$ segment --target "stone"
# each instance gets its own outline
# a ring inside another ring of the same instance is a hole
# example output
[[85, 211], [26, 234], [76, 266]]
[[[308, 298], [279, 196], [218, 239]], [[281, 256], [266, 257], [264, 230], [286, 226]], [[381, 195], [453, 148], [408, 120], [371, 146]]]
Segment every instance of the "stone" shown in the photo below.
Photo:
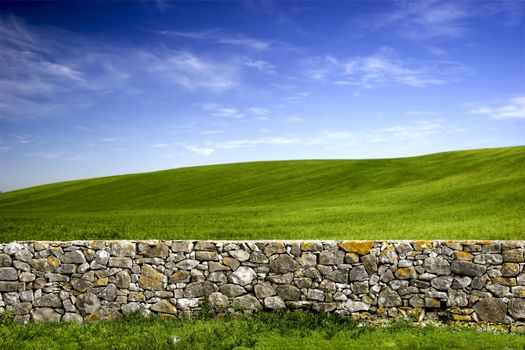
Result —
[[247, 252], [243, 250], [234, 250], [228, 252], [230, 256], [236, 259], [241, 262], [244, 262], [249, 260], [250, 258], [250, 254]]
[[14, 242], [7, 244], [4, 249], [4, 252], [8, 254], [9, 255], [14, 255], [23, 249], [24, 249], [24, 246], [21, 244], [17, 242]]
[[216, 249], [216, 247], [214, 243], [206, 241], [199, 241], [195, 244], [194, 249], [196, 251], [215, 251]]
[[78, 296], [76, 300], [76, 306], [80, 313], [85, 316], [93, 313], [101, 307], [101, 303], [99, 298], [95, 294], [88, 292]]
[[230, 275], [229, 274], [228, 280], [232, 283], [244, 286], [252, 283], [253, 280], [257, 278], [257, 274], [256, 273], [252, 268], [245, 266], [240, 266], [235, 272]]
[[189, 310], [193, 308], [197, 308], [199, 304], [197, 298], [180, 298], [182, 299], [177, 299], [177, 308], [180, 310]]
[[283, 300], [296, 301], [300, 300], [301, 294], [300, 290], [297, 287], [289, 285], [281, 285], [276, 288], [277, 293]]
[[122, 316], [118, 308], [114, 307], [109, 307], [107, 308], [102, 308], [89, 315], [86, 319], [92, 321], [104, 321], [116, 319], [120, 318]]
[[77, 266], [78, 265], [72, 264], [63, 264], [57, 268], [57, 272], [63, 274], [72, 274], [76, 272]]
[[167, 277], [163, 274], [156, 270], [156, 269], [149, 265], [144, 264], [142, 267], [139, 283], [140, 286], [145, 289], [156, 290], [163, 290], [164, 286], [167, 282]]
[[30, 259], [28, 263], [33, 268], [37, 271], [44, 272], [49, 272], [53, 270], [53, 266], [48, 263], [47, 259]]
[[223, 264], [231, 268], [231, 270], [235, 271], [240, 265], [240, 262], [237, 260], [231, 257], [225, 257], [223, 260]]
[[516, 320], [525, 320], [525, 299], [521, 298], [511, 298], [509, 302], [508, 310], [510, 315]]
[[513, 277], [518, 275], [520, 269], [519, 264], [515, 263], [504, 263], [502, 266], [501, 270], [502, 276], [507, 277]]
[[166, 299], [164, 299], [156, 303], [151, 306], [150, 310], [160, 313], [169, 314], [176, 314], [177, 312], [176, 306]]
[[455, 255], [455, 259], [459, 261], [471, 261], [473, 260], [473, 256], [471, 253], [463, 251], [457, 251], [453, 254]]
[[502, 256], [499, 254], [479, 254], [481, 255], [476, 255], [473, 260], [474, 263], [480, 264], [484, 264], [484, 265], [488, 264], [492, 265], [496, 264], [500, 264], [504, 261], [503, 260]]
[[510, 288], [499, 284], [493, 284], [486, 287], [494, 296], [499, 297], [504, 297], [510, 290]]
[[188, 253], [192, 251], [194, 246], [193, 242], [189, 241], [173, 241], [171, 245], [171, 250], [174, 252], [181, 252]]
[[378, 305], [381, 307], [394, 307], [401, 306], [402, 304], [402, 300], [398, 293], [390, 288], [386, 287], [380, 292], [378, 300]]
[[486, 267], [481, 265], [476, 264], [471, 262], [463, 261], [453, 261], [450, 267], [452, 272], [458, 275], [462, 276], [477, 277], [482, 275], [486, 272]]
[[8, 254], [0, 253], [0, 267], [7, 267], [11, 266], [12, 262], [12, 260], [10, 256]]
[[246, 310], [250, 311], [257, 310], [262, 310], [262, 306], [258, 299], [251, 295], [242, 295], [244, 296], [235, 297], [233, 300], [233, 305], [240, 308], [242, 310]]
[[61, 318], [61, 314], [55, 311], [51, 308], [45, 307], [46, 308], [41, 308], [35, 309], [31, 311], [31, 319], [35, 322], [56, 322], [60, 321]]
[[209, 272], [226, 271], [230, 270], [230, 267], [227, 266], [219, 263], [218, 262], [210, 261], [208, 264], [208, 268]]
[[344, 260], [345, 264], [357, 264], [359, 261], [359, 255], [355, 253], [346, 253], [345, 256]]
[[115, 267], [120, 268], [131, 269], [133, 265], [131, 258], [125, 257], [110, 257], [108, 263], [109, 267]]
[[368, 274], [364, 266], [355, 266], [350, 270], [349, 275], [349, 280], [352, 281], [362, 281], [366, 279], [368, 279]]
[[76, 251], [72, 251], [64, 253], [62, 257], [62, 262], [66, 264], [81, 264], [86, 262], [85, 256], [81, 250], [74, 250]]
[[197, 282], [191, 283], [186, 286], [184, 294], [186, 298], [190, 298], [203, 297], [207, 296], [214, 292], [215, 292], [215, 288], [214, 284], [208, 281], [205, 281], [201, 282]]
[[396, 264], [398, 260], [398, 256], [396, 252], [395, 248], [393, 245], [389, 245], [379, 253], [379, 261], [384, 264]]
[[121, 312], [124, 314], [135, 313], [139, 311], [140, 311], [140, 306], [139, 304], [135, 302], [130, 302], [132, 303], [125, 304], [121, 306]]
[[1, 267], [0, 270], [0, 281], [14, 281], [18, 280], [18, 273], [16, 269], [12, 267]]
[[92, 287], [93, 287], [93, 283], [89, 281], [83, 279], [77, 278], [72, 278], [71, 283], [70, 281], [71, 286], [74, 289], [78, 291], [83, 293], [84, 292], [88, 289]]
[[262, 264], [266, 264], [268, 263], [268, 259], [264, 253], [257, 251], [253, 252], [250, 255], [249, 261], [255, 263]]
[[34, 301], [34, 295], [32, 290], [27, 290], [23, 291], [19, 291], [20, 301], [25, 302], [30, 302]]
[[343, 251], [337, 250], [323, 250], [319, 255], [319, 264], [322, 265], [334, 265], [343, 264], [344, 262], [345, 253]]
[[119, 271], [115, 276], [116, 278], [115, 283], [118, 288], [123, 289], [128, 289], [130, 285], [131, 281], [131, 278], [128, 272], [126, 271]]
[[525, 261], [524, 256], [524, 251], [519, 249], [514, 249], [510, 250], [507, 250], [502, 252], [502, 257], [504, 262], [514, 262], [518, 263], [523, 262]]
[[190, 270], [194, 269], [198, 264], [199, 266], [199, 262], [198, 260], [186, 259], [188, 260], [183, 260], [177, 263], [176, 266], [178, 269], [183, 270]]
[[[283, 274], [279, 275], [270, 275], [266, 277], [266, 280], [278, 284], [288, 284], [292, 283], [294, 276], [294, 274], [290, 272], [290, 273]], [[319, 271], [315, 270], [319, 276], [320, 277]], [[305, 272], [305, 276], [307, 276], [308, 275], [306, 271]]]
[[439, 256], [437, 257], [430, 257], [425, 259], [423, 265], [423, 266], [429, 274], [430, 273], [440, 275], [449, 275], [451, 271], [451, 266], [449, 262], [445, 259]]
[[335, 292], [337, 289], [336, 284], [332, 281], [324, 279], [319, 285], [318, 288], [323, 291], [329, 293], [335, 293]]
[[26, 262], [33, 257], [33, 254], [28, 250], [24, 248], [15, 254], [15, 259], [19, 261]]
[[310, 288], [312, 285], [312, 280], [309, 278], [303, 277], [305, 278], [295, 278], [294, 281], [295, 285], [299, 288]]
[[136, 248], [135, 243], [128, 241], [116, 241], [111, 243], [111, 256], [120, 257], [135, 257], [136, 253]]
[[266, 245], [263, 250], [264, 254], [268, 257], [275, 254], [279, 254], [284, 253], [286, 252], [286, 248], [284, 242], [271, 242], [267, 244]]
[[83, 319], [82, 316], [76, 313], [65, 313], [62, 317], [62, 321], [67, 322], [80, 323], [78, 324], [83, 323]]
[[214, 272], [210, 273], [207, 279], [209, 281], [214, 282], [218, 284], [225, 284], [228, 282], [226, 276], [224, 272], [223, 272], [217, 271], [219, 272]]
[[222, 310], [226, 309], [229, 305], [229, 300], [227, 296], [219, 292], [214, 292], [209, 295], [208, 300], [210, 304], [210, 306], [214, 308], [215, 309]]
[[272, 310], [279, 309], [283, 309], [286, 307], [285, 303], [282, 298], [278, 296], [274, 296], [272, 297], [268, 297], [264, 299], [264, 304], [265, 308]]
[[457, 289], [462, 289], [466, 288], [471, 284], [472, 280], [471, 278], [464, 276], [466, 277], [455, 277], [452, 284], [452, 288]]
[[37, 307], [45, 307], [58, 308], [62, 307], [62, 302], [58, 295], [54, 294], [43, 294], [42, 297], [35, 300], [34, 305]]
[[324, 277], [327, 279], [333, 281], [337, 283], [347, 284], [348, 282], [348, 272], [344, 270], [336, 270], [334, 271], [329, 273]]
[[325, 294], [322, 290], [314, 289], [308, 289], [307, 295], [307, 299], [312, 300], [320, 301], [321, 302], [325, 300]]
[[99, 296], [103, 299], [107, 301], [114, 301], [117, 295], [118, 289], [116, 285], [114, 284], [108, 284], [101, 292]]
[[366, 270], [369, 275], [371, 275], [376, 272], [377, 272], [378, 268], [377, 263], [377, 259], [375, 255], [369, 254], [361, 257], [361, 261]]
[[219, 287], [220, 292], [224, 294], [229, 297], [236, 297], [247, 293], [247, 291], [241, 286], [234, 284], [227, 284]]
[[417, 278], [417, 274], [414, 267], [412, 266], [408, 267], [406, 267], [398, 268], [394, 273], [396, 278], [403, 280], [414, 278]]
[[20, 302], [22, 303], [17, 303], [8, 308], [14, 315], [24, 315], [29, 314], [32, 309], [32, 304], [29, 302]]
[[357, 301], [347, 300], [344, 305], [344, 308], [350, 312], [368, 311], [370, 309], [370, 305], [360, 301]]
[[449, 276], [441, 276], [434, 278], [431, 282], [432, 287], [433, 287], [439, 290], [448, 290], [451, 286], [453, 282], [454, 278], [455, 277]]
[[290, 256], [286, 254], [280, 254], [277, 258], [270, 261], [269, 265], [270, 271], [275, 273], [282, 274], [289, 272], [293, 272], [300, 269], [300, 264]]
[[368, 281], [363, 281], [361, 282], [355, 282], [353, 285], [353, 290], [355, 294], [365, 294], [369, 292], [369, 286]]
[[152, 258], [157, 257], [168, 257], [170, 252], [168, 246], [167, 246], [163, 243], [157, 243], [151, 247], [145, 252], [145, 256]]
[[22, 282], [33, 282], [36, 278], [35, 274], [34, 274], [30, 272], [22, 272], [20, 275], [19, 280]]
[[216, 251], [196, 251], [195, 254], [195, 259], [199, 261], [219, 261], [219, 257]]
[[273, 288], [271, 284], [267, 282], [263, 282], [263, 283], [256, 284], [254, 287], [255, 294], [258, 299], [263, 299], [272, 296], [276, 294], [276, 290]]
[[169, 278], [169, 283], [186, 283], [190, 281], [191, 275], [190, 277], [190, 272], [183, 270], [178, 270], [180, 271], [175, 271]]
[[104, 266], [108, 264], [110, 257], [110, 253], [104, 250], [97, 250], [95, 254], [95, 261], [100, 265], [104, 265]]
[[342, 242], [339, 246], [340, 248], [346, 252], [351, 253], [356, 253], [360, 255], [364, 255], [368, 254], [371, 249], [374, 245], [374, 241], [348, 241], [346, 242]]
[[504, 318], [507, 312], [507, 306], [501, 299], [493, 298], [484, 298], [479, 301], [474, 305], [474, 309], [482, 321], [491, 322], [501, 322]]

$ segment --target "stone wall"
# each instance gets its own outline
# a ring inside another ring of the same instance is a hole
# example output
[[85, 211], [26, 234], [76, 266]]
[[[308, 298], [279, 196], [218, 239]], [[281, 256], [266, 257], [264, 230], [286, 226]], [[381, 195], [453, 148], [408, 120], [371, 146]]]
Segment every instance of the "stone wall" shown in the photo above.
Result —
[[217, 313], [253, 310], [287, 308], [331, 312], [367, 319], [394, 317], [403, 317], [417, 321], [432, 317], [443, 317], [459, 321], [486, 321], [498, 323], [512, 323], [525, 321], [525, 241], [248, 241], [244, 242], [214, 241], [73, 241], [69, 242], [16, 242], [0, 245], [0, 313], [9, 310], [19, 322], [38, 321], [82, 321], [114, 318], [126, 313], [137, 311], [170, 315], [196, 314], [206, 305]]

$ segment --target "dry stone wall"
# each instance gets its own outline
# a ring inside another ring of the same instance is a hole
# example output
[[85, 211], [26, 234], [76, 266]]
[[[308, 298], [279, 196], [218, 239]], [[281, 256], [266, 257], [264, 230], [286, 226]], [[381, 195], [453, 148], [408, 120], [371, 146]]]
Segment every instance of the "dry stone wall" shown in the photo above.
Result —
[[525, 322], [525, 241], [195, 241], [95, 241], [41, 242], [33, 241], [0, 244], [0, 313], [10, 311], [18, 322], [41, 321], [68, 321], [79, 322], [114, 318], [130, 312], [158, 313], [166, 315], [180, 315], [195, 314], [207, 307], [217, 313], [284, 308], [332, 312], [367, 319], [397, 317], [419, 320], [431, 317], [444, 317], [459, 321], [506, 323]]

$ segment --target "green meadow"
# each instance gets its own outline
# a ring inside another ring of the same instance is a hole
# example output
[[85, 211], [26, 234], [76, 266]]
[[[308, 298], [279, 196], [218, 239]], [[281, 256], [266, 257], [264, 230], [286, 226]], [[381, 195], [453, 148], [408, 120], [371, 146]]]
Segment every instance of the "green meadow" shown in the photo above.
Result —
[[137, 315], [121, 320], [90, 322], [81, 325], [69, 323], [41, 324], [31, 323], [27, 325], [16, 324], [7, 320], [0, 322], [0, 348], [5, 349], [149, 349], [235, 350], [250, 349], [268, 350], [273, 349], [301, 350], [334, 349], [446, 349], [489, 349], [498, 350], [523, 349], [525, 345], [525, 335], [500, 333], [448, 326], [432, 326], [420, 327], [401, 322], [394, 322], [384, 327], [370, 326], [358, 327], [358, 323], [351, 318], [325, 314], [317, 314], [305, 312], [289, 312], [284, 311], [263, 313], [228, 319], [186, 319], [174, 318], [162, 319], [158, 317], [143, 318]]
[[422, 239], [523, 239], [525, 235], [525, 146], [450, 152], [408, 158], [355, 160], [307, 160], [254, 162], [183, 168], [147, 173], [105, 177], [56, 183], [0, 194], [0, 240], [4, 242], [15, 240], [133, 239]]

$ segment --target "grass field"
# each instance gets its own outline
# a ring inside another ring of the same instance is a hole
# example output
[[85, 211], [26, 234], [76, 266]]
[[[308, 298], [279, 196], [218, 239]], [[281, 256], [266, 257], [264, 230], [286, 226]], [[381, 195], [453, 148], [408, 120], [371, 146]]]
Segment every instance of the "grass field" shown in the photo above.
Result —
[[448, 327], [418, 327], [403, 323], [394, 323], [385, 327], [366, 326], [357, 328], [357, 322], [349, 318], [338, 317], [331, 315], [302, 312], [263, 313], [234, 319], [162, 319], [155, 317], [147, 319], [135, 315], [129, 319], [90, 323], [80, 325], [68, 323], [19, 325], [5, 320], [0, 323], [0, 348], [5, 349], [193, 349], [197, 350], [230, 349], [295, 349], [299, 350], [338, 349], [490, 349], [497, 350], [525, 348], [525, 335], [484, 332], [471, 329]]
[[257, 162], [196, 167], [57, 183], [0, 194], [0, 240], [5, 242], [13, 240], [128, 239], [428, 239], [523, 239], [525, 235], [525, 147], [517, 147], [450, 152], [410, 158], [366, 160], [320, 160]]

